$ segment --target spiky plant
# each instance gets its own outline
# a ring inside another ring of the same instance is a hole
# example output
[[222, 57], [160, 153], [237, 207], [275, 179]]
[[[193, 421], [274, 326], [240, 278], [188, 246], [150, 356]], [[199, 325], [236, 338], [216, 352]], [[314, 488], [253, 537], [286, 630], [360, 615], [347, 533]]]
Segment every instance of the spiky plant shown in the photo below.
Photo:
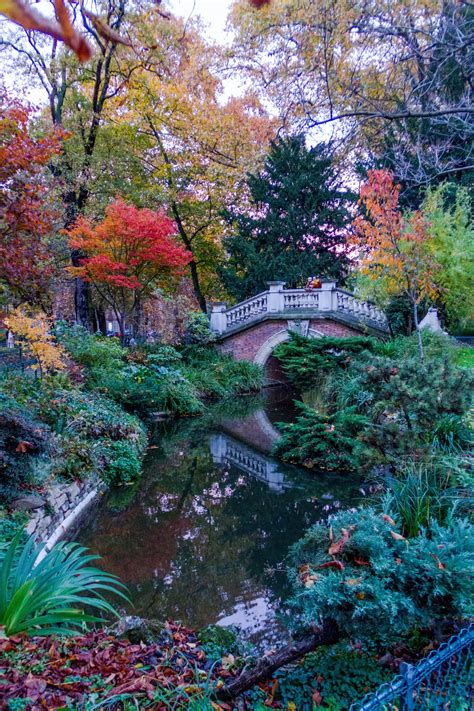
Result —
[[100, 618], [84, 611], [84, 606], [104, 613], [117, 614], [112, 605], [103, 597], [102, 593], [113, 593], [129, 601], [123, 591], [125, 587], [116, 577], [89, 564], [100, 557], [87, 553], [87, 549], [75, 543], [58, 543], [41, 558], [45, 546], [35, 544], [31, 536], [26, 542], [22, 541], [23, 531], [19, 531], [9, 544], [0, 549], [0, 631], [9, 636], [20, 633], [32, 635], [47, 635], [53, 633], [68, 635], [75, 634], [89, 622], [98, 622]]

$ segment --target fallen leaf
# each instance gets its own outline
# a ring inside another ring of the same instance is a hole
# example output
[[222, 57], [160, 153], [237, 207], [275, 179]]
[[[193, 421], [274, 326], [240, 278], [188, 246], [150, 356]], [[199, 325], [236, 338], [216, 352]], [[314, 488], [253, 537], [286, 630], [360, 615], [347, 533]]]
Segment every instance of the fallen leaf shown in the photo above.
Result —
[[353, 586], [359, 584], [362, 580], [362, 578], [358, 577], [360, 578], [350, 578], [344, 581], [346, 585]]
[[28, 441], [20, 441], [17, 446], [15, 450], [15, 451], [20, 453], [24, 453], [28, 452], [29, 449], [33, 448], [33, 444]]
[[235, 665], [235, 657], [231, 654], [228, 655], [221, 658], [221, 662], [224, 667], [229, 668]]
[[305, 578], [303, 582], [304, 582], [305, 587], [312, 587], [315, 583], [321, 576], [317, 574], [311, 574]]
[[446, 569], [446, 565], [442, 563], [438, 556], [432, 553], [431, 555], [433, 559], [437, 562], [437, 566], [439, 570], [444, 570]]
[[350, 536], [349, 530], [346, 529], [342, 529], [342, 534], [341, 538], [337, 541], [332, 543], [328, 551], [328, 555], [335, 555], [341, 552], [341, 551], [348, 540]]
[[396, 526], [396, 524], [394, 520], [389, 516], [387, 514], [383, 514], [382, 516], [383, 520], [393, 526]]
[[335, 568], [341, 571], [344, 570], [344, 565], [341, 561], [335, 560], [334, 561], [330, 561], [317, 566], [317, 569], [331, 568]]
[[370, 562], [364, 560], [359, 558], [355, 558], [354, 561], [356, 564], [364, 566], [369, 566], [370, 564]]
[[409, 544], [409, 542], [405, 537], [398, 533], [394, 531], [390, 531], [390, 534], [394, 540], [401, 541], [403, 541]]

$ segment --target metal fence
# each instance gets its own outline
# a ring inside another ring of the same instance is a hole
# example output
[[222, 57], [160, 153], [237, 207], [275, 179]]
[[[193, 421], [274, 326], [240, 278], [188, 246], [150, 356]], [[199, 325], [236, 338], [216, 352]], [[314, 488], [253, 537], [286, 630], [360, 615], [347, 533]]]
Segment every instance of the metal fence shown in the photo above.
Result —
[[361, 701], [352, 704], [349, 711], [467, 711], [474, 708], [474, 681], [472, 664], [474, 641], [474, 624], [471, 624], [415, 665], [405, 664], [401, 665], [400, 674], [391, 681], [380, 686], [376, 692], [367, 694]]

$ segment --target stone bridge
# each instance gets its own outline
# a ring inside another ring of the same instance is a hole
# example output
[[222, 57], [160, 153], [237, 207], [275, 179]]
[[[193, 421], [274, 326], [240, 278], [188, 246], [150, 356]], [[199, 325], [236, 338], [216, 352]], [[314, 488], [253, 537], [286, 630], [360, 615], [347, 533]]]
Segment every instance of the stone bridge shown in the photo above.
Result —
[[275, 347], [289, 338], [289, 331], [296, 331], [306, 336], [319, 337], [324, 336], [347, 337], [363, 334], [385, 336], [390, 332], [385, 314], [373, 304], [359, 299], [353, 294], [337, 287], [336, 282], [323, 280], [319, 289], [284, 289], [285, 282], [268, 282], [268, 290], [231, 307], [221, 303], [213, 305], [210, 320], [212, 330], [216, 335], [221, 352], [232, 354], [237, 360], [246, 360], [263, 365], [267, 364]]

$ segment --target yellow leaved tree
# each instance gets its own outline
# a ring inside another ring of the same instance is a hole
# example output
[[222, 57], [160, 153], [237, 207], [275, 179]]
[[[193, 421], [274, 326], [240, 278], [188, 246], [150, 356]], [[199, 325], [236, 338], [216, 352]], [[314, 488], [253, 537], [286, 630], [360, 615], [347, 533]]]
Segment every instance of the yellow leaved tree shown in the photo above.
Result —
[[6, 327], [20, 340], [25, 351], [37, 361], [31, 368], [39, 370], [40, 375], [65, 369], [65, 351], [55, 340], [51, 332], [52, 323], [50, 318], [40, 312], [28, 314], [20, 308], [16, 308], [5, 320]]

